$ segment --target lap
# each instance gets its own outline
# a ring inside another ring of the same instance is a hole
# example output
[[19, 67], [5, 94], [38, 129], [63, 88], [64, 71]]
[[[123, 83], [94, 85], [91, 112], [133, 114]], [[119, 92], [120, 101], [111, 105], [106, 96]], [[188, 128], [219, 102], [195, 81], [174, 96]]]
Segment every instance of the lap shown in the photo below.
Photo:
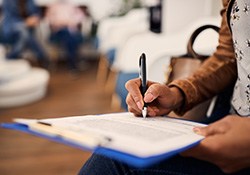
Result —
[[55, 43], [67, 40], [71, 40], [79, 43], [82, 42], [83, 38], [82, 34], [78, 31], [71, 32], [71, 30], [70, 32], [67, 28], [63, 28], [61, 29], [56, 31], [52, 31], [49, 39], [50, 41]]
[[[143, 168], [139, 168], [131, 167], [120, 162], [111, 159], [101, 155], [93, 154], [89, 160], [85, 164], [80, 171], [78, 175], [86, 175], [84, 174], [93, 175], [100, 175], [98, 174], [107, 175], [117, 175], [121, 174], [126, 175], [181, 175], [224, 175], [224, 174], [219, 168], [212, 164], [192, 158], [189, 158], [178, 156], [173, 157], [169, 159], [151, 167]], [[245, 170], [235, 174], [239, 175], [250, 174], [250, 170]]]

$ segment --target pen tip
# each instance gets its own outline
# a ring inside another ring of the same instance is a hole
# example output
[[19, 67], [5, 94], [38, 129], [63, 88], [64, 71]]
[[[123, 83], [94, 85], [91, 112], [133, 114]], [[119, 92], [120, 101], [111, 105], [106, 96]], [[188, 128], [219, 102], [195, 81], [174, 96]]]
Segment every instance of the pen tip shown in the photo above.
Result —
[[145, 106], [142, 111], [142, 114], [143, 118], [146, 118], [147, 114], [147, 108]]

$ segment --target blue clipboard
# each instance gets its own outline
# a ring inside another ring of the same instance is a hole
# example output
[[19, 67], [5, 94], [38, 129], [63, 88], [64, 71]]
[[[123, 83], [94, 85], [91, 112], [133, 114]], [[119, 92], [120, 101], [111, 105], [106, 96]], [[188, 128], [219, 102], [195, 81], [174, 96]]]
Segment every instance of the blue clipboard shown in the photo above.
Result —
[[167, 159], [198, 144], [201, 141], [198, 141], [185, 147], [173, 151], [158, 155], [147, 157], [140, 157], [136, 156], [126, 153], [110, 149], [100, 146], [99, 146], [92, 148], [79, 144], [70, 141], [63, 138], [64, 137], [56, 136], [52, 136], [34, 131], [29, 129], [27, 125], [15, 123], [4, 123], [0, 125], [0, 126], [7, 129], [15, 130], [19, 131], [36, 136], [67, 145], [73, 147], [80, 149], [84, 151], [88, 151], [103, 155], [116, 160], [127, 164], [131, 166], [139, 168], [143, 168], [148, 167]]

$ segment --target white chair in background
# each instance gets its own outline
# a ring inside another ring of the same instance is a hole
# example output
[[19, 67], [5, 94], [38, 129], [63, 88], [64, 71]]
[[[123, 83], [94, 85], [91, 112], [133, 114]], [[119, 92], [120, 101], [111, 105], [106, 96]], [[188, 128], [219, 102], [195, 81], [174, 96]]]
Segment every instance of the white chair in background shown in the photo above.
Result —
[[0, 70], [0, 108], [18, 107], [23, 105], [30, 104], [41, 99], [46, 95], [47, 87], [49, 80], [49, 74], [47, 70], [39, 68], [31, 68], [27, 60], [14, 60], [8, 61], [1, 61]]
[[[137, 70], [137, 62], [132, 61], [132, 59], [136, 59], [140, 56], [141, 52], [147, 52], [148, 57], [160, 57], [162, 54], [170, 52], [170, 54], [180, 53], [179, 52], [183, 53], [184, 51], [187, 38], [193, 31], [193, 30], [202, 25], [207, 24], [211, 24], [220, 25], [219, 9], [220, 9], [218, 2], [215, 0], [189, 0], [185, 1], [181, 0], [162, 0], [162, 34], [155, 34], [149, 31], [142, 34], [136, 35], [128, 38], [126, 43], [121, 46], [117, 51], [116, 60], [114, 64], [114, 68], [121, 69], [128, 71], [133, 71]], [[126, 62], [128, 62], [128, 67], [124, 69], [124, 65], [126, 66]]]
[[114, 17], [108, 18], [100, 22], [97, 35], [99, 40], [99, 45], [100, 59], [97, 76], [97, 82], [101, 83], [102, 84], [104, 83], [107, 77], [108, 71], [109, 66], [112, 64], [112, 58], [108, 58], [107, 54], [110, 52], [114, 52], [118, 49], [123, 46], [123, 45], [127, 40], [129, 38], [134, 35], [148, 31], [149, 27], [148, 16], [148, 10], [144, 8], [140, 8], [138, 9], [134, 9], [124, 16], [120, 17]]
[[1, 61], [0, 70], [0, 85], [7, 83], [20, 77], [28, 73], [31, 68], [31, 67], [28, 61], [24, 60], [3, 60]]
[[140, 8], [136, 9], [133, 9], [128, 12], [125, 16], [119, 17], [111, 17], [104, 20], [100, 22], [97, 35], [99, 39], [100, 44], [99, 48], [101, 52], [105, 53], [106, 52], [110, 49], [119, 47], [127, 38], [139, 33], [146, 31], [149, 29], [148, 15], [148, 10], [145, 8]]
[[[113, 68], [118, 71], [129, 72], [138, 72], [138, 59], [143, 51], [147, 56], [147, 61], [148, 67], [156, 59], [166, 54], [170, 55], [174, 55], [183, 54], [186, 52], [186, 48], [188, 39], [193, 31], [199, 27], [206, 24], [211, 24], [219, 26], [220, 24], [220, 17], [206, 17], [195, 21], [181, 30], [175, 33], [171, 34], [155, 34], [151, 32], [144, 33], [140, 34], [130, 37], [124, 45], [117, 52], [116, 58], [114, 63]], [[193, 46], [198, 50], [205, 50], [212, 47], [217, 41], [217, 37], [212, 36], [219, 36], [213, 31], [207, 30], [203, 36], [206, 37], [198, 39], [203, 41], [199, 42], [199, 45]]]

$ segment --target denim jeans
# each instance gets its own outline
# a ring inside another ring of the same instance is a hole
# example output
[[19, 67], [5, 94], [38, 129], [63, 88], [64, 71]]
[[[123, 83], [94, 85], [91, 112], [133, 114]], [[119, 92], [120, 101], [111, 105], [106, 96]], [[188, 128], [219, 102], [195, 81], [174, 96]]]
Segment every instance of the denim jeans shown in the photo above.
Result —
[[126, 82], [131, 79], [139, 77], [139, 73], [133, 72], [129, 73], [119, 72], [116, 83], [116, 87], [115, 90], [118, 96], [120, 97], [121, 101], [121, 107], [125, 110], [127, 110], [126, 97], [128, 93], [128, 92], [125, 87]]
[[77, 31], [76, 32], [72, 32], [68, 29], [67, 28], [63, 28], [59, 30], [51, 33], [50, 40], [51, 42], [60, 45], [66, 52], [66, 57], [68, 60], [70, 70], [71, 69], [76, 69], [78, 64], [77, 62], [78, 56], [77, 52], [79, 47], [82, 42], [83, 44], [83, 39], [84, 39], [81, 33]]
[[22, 53], [25, 48], [30, 48], [35, 54], [38, 60], [47, 60], [48, 57], [44, 50], [40, 44], [36, 39], [34, 35], [34, 30], [32, 29], [27, 28], [23, 23], [17, 23], [13, 29], [12, 28], [11, 32], [7, 32], [5, 37], [7, 42], [12, 46], [11, 52], [7, 54], [7, 58], [12, 59], [20, 58], [20, 54]]
[[[224, 173], [216, 166], [207, 162], [199, 160], [192, 158], [182, 157], [178, 155], [151, 167], [143, 168], [138, 168], [130, 167], [127, 165], [104, 156], [93, 154], [90, 158], [80, 170], [79, 175], [224, 175]], [[246, 169], [241, 171], [233, 174], [236, 175], [250, 175], [250, 169]]]

